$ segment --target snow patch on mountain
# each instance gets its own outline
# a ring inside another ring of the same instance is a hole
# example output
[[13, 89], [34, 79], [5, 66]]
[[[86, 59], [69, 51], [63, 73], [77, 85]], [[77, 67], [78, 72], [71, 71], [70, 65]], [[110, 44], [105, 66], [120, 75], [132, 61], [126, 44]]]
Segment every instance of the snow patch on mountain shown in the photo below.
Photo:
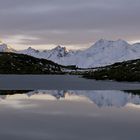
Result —
[[[42, 58], [50, 60], [55, 62], [59, 64], [66, 65], [75, 65], [81, 68], [90, 68], [104, 66], [113, 64], [117, 62], [121, 62], [129, 60], [140, 59], [140, 43], [132, 44], [132, 45], [123, 40], [120, 39], [115, 41], [111, 41], [102, 39], [98, 41], [93, 45], [91, 47], [84, 50], [74, 51], [67, 50], [65, 47], [58, 46], [55, 48], [50, 50], [46, 50], [42, 51], [36, 50], [30, 47], [28, 49], [20, 51], [16, 51], [16, 53], [20, 53], [30, 55], [38, 58]], [[0, 46], [0, 51], [3, 51], [3, 48], [2, 50]], [[8, 50], [4, 49], [6, 50], [4, 51], [10, 51]]]
[[81, 51], [70, 51], [66, 50], [66, 48], [60, 46], [55, 48], [51, 50], [47, 50], [42, 52], [32, 53], [31, 55], [36, 57], [48, 59], [53, 61], [59, 64], [66, 65], [75, 65], [81, 68], [88, 68], [104, 66], [113, 64], [117, 62], [121, 62], [129, 60], [139, 59], [140, 57], [140, 45], [139, 43], [131, 45], [129, 44], [125, 41], [120, 39], [116, 41], [110, 41], [102, 39], [98, 41], [93, 45], [89, 48], [85, 50]]
[[0, 44], [0, 52], [15, 52], [15, 50], [6, 44], [2, 43], [1, 41]]

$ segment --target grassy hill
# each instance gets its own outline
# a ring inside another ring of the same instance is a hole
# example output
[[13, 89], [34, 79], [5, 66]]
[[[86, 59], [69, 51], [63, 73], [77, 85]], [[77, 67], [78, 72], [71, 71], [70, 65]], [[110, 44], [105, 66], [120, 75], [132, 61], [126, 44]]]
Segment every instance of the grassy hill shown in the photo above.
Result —
[[51, 61], [49, 61], [45, 59], [40, 59], [30, 56], [22, 54], [8, 53], [6, 53], [0, 52], [0, 74], [57, 74], [62, 73], [61, 71], [61, 67], [57, 64]]
[[140, 83], [140, 59], [136, 60], [133, 60], [124, 62], [116, 63], [112, 65], [104, 67], [98, 68], [96, 70], [90, 71], [86, 73], [85, 73], [83, 77], [90, 78], [88, 79], [104, 80], [108, 79], [108, 80], [125, 81], [139, 81]]

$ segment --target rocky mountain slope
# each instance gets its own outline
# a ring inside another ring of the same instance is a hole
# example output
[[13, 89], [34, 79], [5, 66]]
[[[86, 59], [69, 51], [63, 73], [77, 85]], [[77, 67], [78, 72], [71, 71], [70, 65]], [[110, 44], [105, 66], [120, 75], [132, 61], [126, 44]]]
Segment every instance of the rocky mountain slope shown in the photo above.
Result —
[[1, 52], [0, 55], [0, 74], [53, 74], [62, 73], [59, 65], [51, 61], [49, 61], [45, 59], [34, 58], [34, 57], [22, 54], [10, 53]]
[[16, 50], [15, 50], [6, 44], [5, 44], [1, 42], [0, 43], [0, 52], [16, 52]]
[[75, 65], [81, 68], [88, 68], [104, 66], [116, 63], [117, 62], [121, 62], [129, 60], [139, 59], [140, 57], [140, 45], [139, 43], [131, 45], [127, 43], [127, 42], [123, 40], [111, 41], [100, 39], [102, 40], [97, 41], [94, 45], [87, 49], [82, 51], [68, 51], [66, 48], [62, 47], [59, 46], [51, 50], [39, 51], [29, 48], [28, 50], [21, 51], [20, 53], [28, 54], [33, 56], [35, 57], [48, 59], [53, 61], [59, 64], [66, 65]]
[[[130, 60], [140, 59], [140, 43], [132, 44], [132, 45], [123, 40], [120, 39], [116, 41], [110, 41], [102, 39], [98, 41], [93, 45], [91, 47], [84, 50], [74, 51], [69, 51], [64, 47], [58, 46], [55, 48], [51, 50], [44, 50], [42, 51], [36, 50], [30, 47], [28, 49], [20, 51], [16, 51], [10, 48], [6, 48], [5, 44], [2, 45], [1, 43], [0, 48], [1, 53], [2, 52], [13, 52], [21, 54], [25, 54], [33, 56], [38, 58], [42, 58], [50, 60], [62, 65], [75, 65], [79, 67], [80, 68], [90, 68], [104, 66], [113, 64], [117, 62], [121, 62], [125, 61]], [[1, 49], [1, 48], [5, 48], [3, 49]]]
[[136, 59], [138, 60], [133, 60], [117, 63], [116, 63], [112, 65], [107, 66], [98, 68], [94, 70], [88, 72], [84, 74], [84, 77], [92, 79], [101, 80], [109, 80], [126, 81], [139, 81], [140, 83], [140, 59]]

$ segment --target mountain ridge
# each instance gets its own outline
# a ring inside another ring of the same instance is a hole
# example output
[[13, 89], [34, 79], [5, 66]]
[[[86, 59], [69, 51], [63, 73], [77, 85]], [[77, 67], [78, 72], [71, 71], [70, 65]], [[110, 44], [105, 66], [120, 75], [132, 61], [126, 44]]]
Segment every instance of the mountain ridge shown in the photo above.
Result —
[[62, 73], [60, 65], [57, 64], [49, 60], [36, 58], [28, 55], [12, 53], [13, 52], [0, 52], [0, 74], [60, 74]]
[[133, 82], [131, 81], [135, 82], [134, 81], [140, 82], [140, 59], [136, 59], [138, 60], [132, 60], [121, 62], [116, 63], [112, 65], [110, 65], [103, 67], [99, 67], [94, 70], [91, 70], [85, 73], [83, 77], [91, 79], [102, 80], [107, 80], [124, 81], [128, 81]]
[[[59, 44], [57, 47], [50, 50], [46, 50], [40, 51], [30, 47], [27, 49], [19, 51], [12, 49], [15, 53], [24, 54], [30, 55], [37, 58], [41, 58], [50, 60], [61, 65], [75, 65], [80, 68], [88, 68], [99, 67], [113, 64], [117, 62], [121, 62], [131, 60], [140, 59], [140, 43], [130, 44], [124, 40], [120, 39], [113, 41], [102, 39], [100, 39], [100, 40], [96, 42], [90, 47], [84, 50], [74, 51], [67, 50], [66, 47], [61, 47]], [[4, 52], [12, 51], [7, 49], [4, 49]], [[0, 49], [0, 52], [1, 51], [3, 51], [3, 49]], [[2, 45], [0, 45], [0, 48], [1, 48]]]

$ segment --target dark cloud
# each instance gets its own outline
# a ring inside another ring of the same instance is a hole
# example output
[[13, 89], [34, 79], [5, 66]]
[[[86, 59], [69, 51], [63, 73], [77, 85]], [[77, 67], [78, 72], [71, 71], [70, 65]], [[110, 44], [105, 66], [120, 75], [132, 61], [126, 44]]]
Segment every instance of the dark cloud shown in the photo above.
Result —
[[[40, 45], [41, 44], [61, 44], [65, 45], [80, 44], [86, 44], [93, 42], [98, 39], [102, 38], [113, 39], [122, 38], [128, 40], [138, 40], [140, 36], [139, 28], [140, 24], [140, 20], [139, 16], [140, 10], [140, 0], [0, 0], [0, 36], [3, 38], [9, 38], [13, 36], [23, 35], [24, 37], [21, 42], [21, 44], [29, 44], [31, 45], [36, 44]], [[36, 38], [38, 39], [30, 39], [30, 37]]]

